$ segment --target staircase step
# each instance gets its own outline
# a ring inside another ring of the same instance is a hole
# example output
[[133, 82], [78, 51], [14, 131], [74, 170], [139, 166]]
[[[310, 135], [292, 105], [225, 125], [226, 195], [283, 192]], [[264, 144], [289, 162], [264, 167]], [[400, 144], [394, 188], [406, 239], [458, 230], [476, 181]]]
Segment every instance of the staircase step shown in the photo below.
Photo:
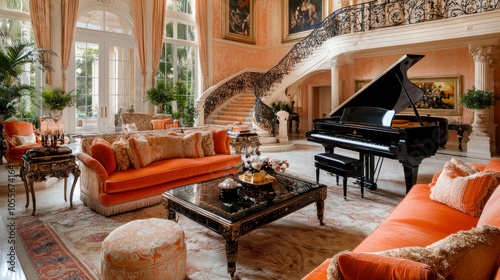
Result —
[[271, 136], [265, 137], [259, 136], [259, 142], [263, 145], [277, 143], [277, 141], [276, 137], [269, 137]]

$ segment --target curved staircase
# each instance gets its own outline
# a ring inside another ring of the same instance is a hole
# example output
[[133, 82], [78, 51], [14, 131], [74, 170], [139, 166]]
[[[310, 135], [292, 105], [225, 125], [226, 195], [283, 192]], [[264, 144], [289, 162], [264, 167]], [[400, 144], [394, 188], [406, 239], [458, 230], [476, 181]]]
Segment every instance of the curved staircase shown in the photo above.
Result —
[[236, 95], [226, 102], [207, 118], [206, 124], [227, 125], [231, 125], [236, 122], [240, 122], [246, 125], [248, 125], [251, 129], [252, 125], [253, 114], [255, 102], [255, 94], [251, 91], [246, 91], [246, 92]]

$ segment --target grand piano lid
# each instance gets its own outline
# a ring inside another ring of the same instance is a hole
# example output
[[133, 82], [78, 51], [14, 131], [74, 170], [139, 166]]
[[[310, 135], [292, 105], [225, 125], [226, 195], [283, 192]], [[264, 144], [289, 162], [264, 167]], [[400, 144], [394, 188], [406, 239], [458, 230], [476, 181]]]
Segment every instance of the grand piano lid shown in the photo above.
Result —
[[384, 71], [366, 85], [338, 107], [330, 113], [330, 117], [337, 116], [341, 116], [346, 107], [377, 107], [384, 108], [388, 110], [394, 110], [398, 113], [410, 107], [410, 102], [401, 84], [403, 84], [413, 103], [419, 101], [423, 96], [424, 91], [411, 82], [407, 76], [407, 70], [425, 56], [421, 55], [406, 54]]

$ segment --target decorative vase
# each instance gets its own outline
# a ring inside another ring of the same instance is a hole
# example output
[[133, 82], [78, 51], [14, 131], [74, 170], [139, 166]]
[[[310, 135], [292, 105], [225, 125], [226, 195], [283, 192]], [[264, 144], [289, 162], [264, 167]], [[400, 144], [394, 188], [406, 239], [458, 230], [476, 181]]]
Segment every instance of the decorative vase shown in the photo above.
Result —
[[488, 127], [489, 129], [488, 120], [488, 109], [474, 109], [474, 120], [472, 124], [472, 134], [476, 135], [477, 136], [483, 136], [488, 135]]
[[61, 110], [50, 110], [49, 115], [52, 118], [56, 119], [60, 119], [62, 116], [63, 111]]

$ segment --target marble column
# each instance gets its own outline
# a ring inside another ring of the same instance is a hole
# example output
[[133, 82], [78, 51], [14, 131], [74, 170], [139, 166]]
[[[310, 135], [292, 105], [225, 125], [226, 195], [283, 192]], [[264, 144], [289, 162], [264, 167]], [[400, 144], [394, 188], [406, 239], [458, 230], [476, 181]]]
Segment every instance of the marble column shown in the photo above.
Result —
[[340, 104], [340, 91], [341, 89], [339, 76], [340, 62], [338, 57], [333, 57], [330, 62], [331, 68], [331, 88], [332, 92], [331, 105], [332, 110], [335, 110]]
[[279, 121], [279, 136], [276, 138], [278, 139], [280, 144], [287, 144], [288, 142], [288, 137], [287, 132], [288, 134], [288, 129], [289, 113], [285, 111], [280, 111], [276, 113], [278, 121]]
[[[496, 126], [493, 119], [493, 108], [490, 108], [481, 115], [481, 120], [476, 120], [472, 126], [472, 132], [469, 137], [469, 142], [467, 146], [467, 156], [483, 158], [490, 158], [495, 152], [495, 135]], [[492, 69], [495, 64], [495, 59], [497, 52], [496, 46], [492, 45], [488, 46], [469, 46], [469, 51], [474, 60], [475, 66], [475, 76], [474, 85], [476, 89], [485, 90], [493, 90], [491, 87], [493, 78], [492, 73]]]

